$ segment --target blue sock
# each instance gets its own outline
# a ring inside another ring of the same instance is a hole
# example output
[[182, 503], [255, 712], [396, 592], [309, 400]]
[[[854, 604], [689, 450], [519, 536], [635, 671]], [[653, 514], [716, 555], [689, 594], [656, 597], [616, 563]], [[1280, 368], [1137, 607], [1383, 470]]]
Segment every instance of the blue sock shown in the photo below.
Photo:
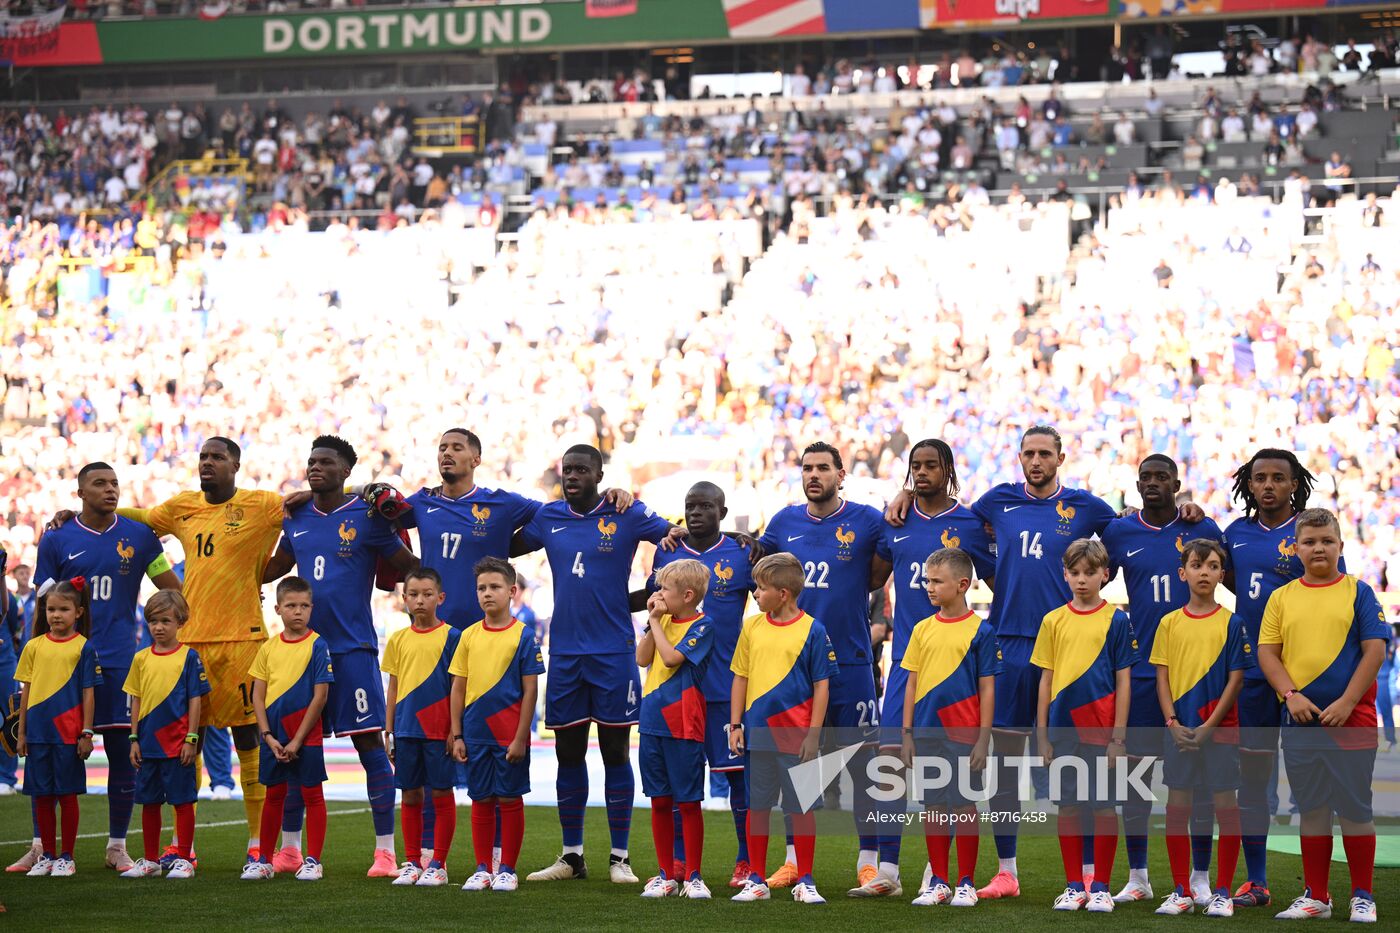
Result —
[[1151, 813], [1151, 802], [1139, 800], [1130, 800], [1122, 805], [1123, 830], [1125, 839], [1125, 846], [1129, 869], [1144, 870], [1148, 868], [1148, 835]]
[[878, 847], [879, 861], [898, 865], [900, 858], [902, 835], [884, 835], [879, 837]]
[[683, 822], [681, 812], [678, 806], [672, 808], [674, 828], [674, 834], [673, 859], [685, 863], [685, 853], [683, 833]]
[[425, 799], [422, 808], [422, 823], [421, 846], [423, 852], [430, 853], [434, 850], [435, 830], [435, 807], [432, 800], [432, 792], [430, 788], [424, 788]]
[[630, 761], [622, 764], [605, 766], [604, 775], [605, 799], [612, 848], [627, 851], [631, 823], [633, 802], [635, 795], [635, 779]]
[[729, 787], [729, 797], [738, 843], [736, 862], [749, 860], [747, 836], [748, 794], [745, 771], [735, 771], [723, 772]]
[[788, 847], [794, 847], [794, 834], [792, 816], [784, 811], [783, 820], [785, 832], [785, 845]]
[[568, 765], [561, 763], [557, 767], [556, 792], [558, 803], [558, 814], [562, 832], [562, 842], [564, 846], [583, 846], [584, 817], [589, 789], [588, 767], [583, 763]]
[[495, 829], [493, 847], [496, 849], [502, 849], [502, 843], [501, 815], [499, 806], [498, 805], [495, 811]]
[[359, 752], [359, 757], [366, 774], [366, 786], [372, 813], [374, 832], [376, 836], [391, 835], [395, 832], [395, 816], [394, 812], [395, 792], [393, 773], [386, 751], [380, 744]]
[[303, 826], [305, 807], [300, 783], [296, 781], [288, 781], [286, 795], [284, 803], [282, 827], [284, 832], [300, 832]]
[[1208, 795], [1203, 793], [1194, 795], [1191, 822], [1192, 833], [1191, 838], [1192, 868], [1197, 871], [1209, 872], [1213, 853], [1214, 833], [1213, 827], [1214, 819], [1214, 811], [1213, 802]]
[[37, 797], [31, 796], [31, 818], [33, 833], [32, 839], [39, 839], [41, 834], [37, 818]]
[[1245, 861], [1247, 880], [1263, 887], [1268, 888], [1267, 871], [1267, 844], [1269, 813], [1266, 786], [1246, 780], [1239, 791], [1238, 798], [1242, 830], [1242, 848]]
[[[1016, 794], [1016, 788], [1008, 776], [1015, 773], [1006, 768], [1008, 780], [998, 780], [997, 789], [989, 803], [989, 812], [1000, 814], [1011, 814], [1020, 811], [1020, 802]], [[1008, 816], [1003, 824], [1013, 831], [1009, 833], [995, 834], [994, 839], [998, 859], [1008, 859], [1017, 857], [1018, 836], [1014, 831], [1018, 825]], [[1012, 783], [1012, 787], [1008, 790], [1003, 789], [1006, 783]]]
[[[128, 746], [128, 754], [124, 755], [118, 752], [108, 755], [108, 790], [109, 836], [114, 839], [126, 839], [133, 807], [136, 774], [129, 756], [129, 744], [123, 735], [123, 730], [103, 730], [104, 750], [115, 749], [125, 742]], [[109, 737], [116, 740], [109, 742]]]

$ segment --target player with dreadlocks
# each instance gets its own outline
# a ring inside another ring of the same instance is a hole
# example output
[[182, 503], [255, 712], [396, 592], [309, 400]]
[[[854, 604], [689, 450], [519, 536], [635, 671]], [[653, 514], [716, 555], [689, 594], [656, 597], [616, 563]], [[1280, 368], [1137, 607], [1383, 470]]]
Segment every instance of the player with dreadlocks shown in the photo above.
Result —
[[[1234, 475], [1233, 497], [1244, 505], [1244, 515], [1226, 528], [1225, 539], [1230, 565], [1224, 584], [1236, 594], [1236, 614], [1244, 620], [1248, 644], [1256, 645], [1265, 608], [1275, 589], [1303, 576], [1304, 568], [1295, 554], [1295, 519], [1306, 508], [1316, 480], [1292, 451], [1267, 447], [1256, 452]], [[1256, 666], [1245, 671], [1245, 682], [1238, 701], [1242, 778], [1239, 798], [1247, 879], [1233, 898], [1237, 907], [1267, 906], [1271, 901], [1267, 875], [1267, 837], [1270, 819], [1269, 788], [1278, 745], [1281, 707], [1278, 698]]]
[[[924, 566], [929, 555], [943, 548], [960, 548], [971, 556], [977, 576], [991, 585], [996, 563], [982, 519], [956, 500], [960, 487], [951, 446], [941, 439], [924, 438], [916, 443], [910, 452], [905, 488], [912, 491], [913, 503], [903, 527], [887, 527], [893, 567], [894, 630], [891, 661], [882, 706], [881, 748], [899, 749], [908, 672], [900, 664], [915, 626], [940, 610], [930, 602], [924, 584]], [[894, 833], [881, 843], [886, 848], [879, 860], [898, 864], [900, 836]], [[871, 885], [889, 880], [879, 875]]]

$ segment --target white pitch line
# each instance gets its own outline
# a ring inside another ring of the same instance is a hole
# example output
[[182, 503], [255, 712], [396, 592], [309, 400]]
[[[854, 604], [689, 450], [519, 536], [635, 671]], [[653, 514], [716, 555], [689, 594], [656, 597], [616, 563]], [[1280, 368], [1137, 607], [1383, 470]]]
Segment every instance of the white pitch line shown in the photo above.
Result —
[[[200, 823], [196, 823], [196, 829], [218, 828], [239, 825], [246, 825], [246, 819]], [[368, 807], [328, 810], [328, 816], [370, 813], [372, 809]], [[14, 840], [0, 841], [0, 846], [22, 845], [32, 843], [32, 838]], [[108, 833], [86, 833], [77, 835], [76, 839], [101, 838], [106, 838]]]

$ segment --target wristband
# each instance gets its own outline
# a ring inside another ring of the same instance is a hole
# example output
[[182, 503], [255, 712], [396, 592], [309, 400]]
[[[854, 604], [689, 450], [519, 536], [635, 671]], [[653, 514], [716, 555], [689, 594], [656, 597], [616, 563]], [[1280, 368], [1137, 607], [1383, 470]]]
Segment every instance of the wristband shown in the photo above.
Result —
[[1179, 718], [1174, 715], [1165, 720], [1168, 726], [1179, 722]]
[[89, 728], [85, 728], [80, 731], [80, 737], [86, 737], [91, 738], [95, 735], [94, 730]]
[[455, 735], [451, 737], [451, 741], [456, 742], [464, 742], [464, 735]]
[[907, 735], [913, 735], [915, 729], [911, 728], [902, 728], [902, 734]]
[[197, 732], [190, 732], [185, 737], [185, 743], [193, 745], [198, 743], [199, 737]]
[[1116, 745], [1125, 746], [1125, 740], [1120, 738], [1111, 738], [1107, 744], [1111, 746], [1112, 745]]
[[1295, 689], [1290, 689], [1283, 694], [1283, 699], [1285, 702], [1299, 691]]
[[135, 743], [139, 741], [139, 735], [136, 733], [131, 733], [129, 736], [129, 742]]
[[730, 723], [725, 726], [726, 732], [738, 731], [742, 731], [744, 727], [742, 723]]
[[274, 732], [264, 730], [261, 734], [264, 737], [274, 737]]

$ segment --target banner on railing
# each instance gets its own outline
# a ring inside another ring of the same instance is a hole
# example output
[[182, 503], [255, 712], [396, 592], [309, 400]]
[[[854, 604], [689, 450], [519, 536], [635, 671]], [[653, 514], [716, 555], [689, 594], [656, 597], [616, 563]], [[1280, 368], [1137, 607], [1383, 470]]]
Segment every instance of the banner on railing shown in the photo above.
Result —
[[60, 2], [48, 8], [27, 13], [16, 13], [8, 9], [0, 10], [0, 60], [9, 63], [51, 51], [58, 46], [61, 24], [66, 11], [66, 3]]
[[0, 14], [5, 60], [24, 67], [372, 56], [391, 57], [420, 53], [638, 47], [778, 39], [859, 33], [901, 33], [975, 25], [1011, 26], [1055, 21], [1092, 23], [1143, 16], [1183, 16], [1209, 12], [1287, 11], [1370, 2], [1366, 0], [596, 0], [458, 5], [420, 5], [270, 14], [234, 14], [227, 0], [200, 0], [196, 16], [63, 22], [63, 2], [40, 13], [21, 15]]

